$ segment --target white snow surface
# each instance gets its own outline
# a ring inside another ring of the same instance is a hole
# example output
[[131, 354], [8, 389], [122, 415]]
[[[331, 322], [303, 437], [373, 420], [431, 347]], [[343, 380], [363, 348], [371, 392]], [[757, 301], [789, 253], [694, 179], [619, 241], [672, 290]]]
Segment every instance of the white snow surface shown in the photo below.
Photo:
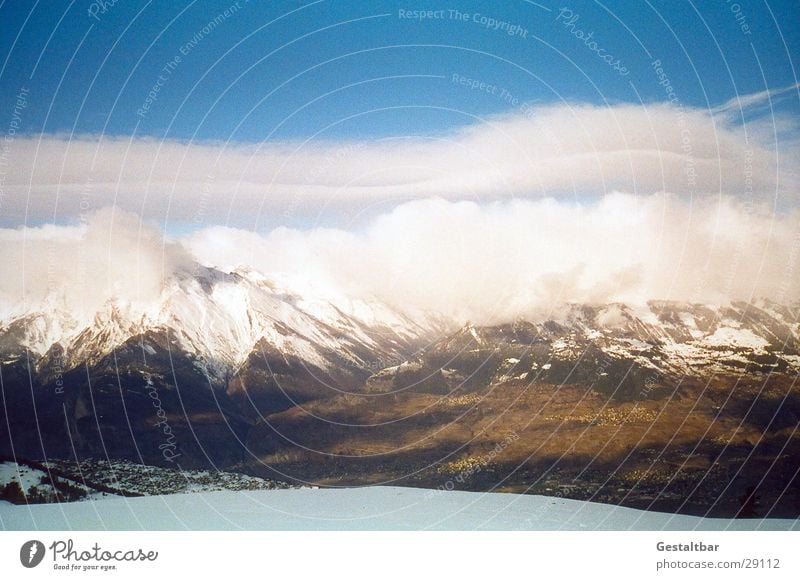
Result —
[[284, 530], [751, 530], [755, 529], [772, 530], [800, 529], [800, 521], [783, 519], [732, 520], [668, 514], [553, 497], [499, 493], [450, 492], [396, 487], [367, 487], [346, 489], [298, 489], [243, 492], [209, 492], [146, 497], [105, 499], [89, 502], [19, 506], [0, 502], [0, 528], [8, 530]]
[[0, 487], [15, 480], [20, 486], [22, 490], [27, 490], [34, 486], [40, 485], [40, 480], [44, 473], [39, 470], [33, 469], [27, 466], [18, 464], [14, 462], [5, 461], [0, 463]]
[[722, 327], [718, 329], [711, 335], [705, 338], [705, 342], [711, 345], [718, 346], [733, 346], [760, 350], [769, 345], [769, 342], [763, 338], [758, 336], [748, 329], [739, 329], [732, 324], [727, 327]]

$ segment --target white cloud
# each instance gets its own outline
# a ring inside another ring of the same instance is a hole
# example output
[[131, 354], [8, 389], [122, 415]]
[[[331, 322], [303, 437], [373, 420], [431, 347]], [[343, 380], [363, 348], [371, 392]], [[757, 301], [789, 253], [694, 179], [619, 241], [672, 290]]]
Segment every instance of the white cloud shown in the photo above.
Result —
[[[715, 111], [656, 105], [544, 105], [516, 115], [496, 116], [441, 137], [412, 137], [353, 143], [311, 142], [252, 145], [113, 138], [18, 138], [9, 143], [0, 186], [2, 220], [15, 226], [30, 220], [81, 224], [0, 230], [0, 315], [46, 301], [89, 316], [113, 296], [145, 308], [159, 300], [164, 283], [195, 260], [229, 270], [243, 264], [266, 273], [284, 272], [348, 294], [372, 294], [401, 308], [434, 310], [462, 321], [489, 322], [530, 316], [564, 302], [636, 302], [660, 298], [712, 303], [763, 297], [790, 303], [799, 300], [798, 153], [789, 146], [797, 121], [789, 117], [734, 124], [731, 103]], [[159, 228], [143, 223], [189, 222], [194, 232], [176, 240], [165, 240]], [[741, 97], [745, 106], [758, 106], [772, 95], [760, 94]], [[297, 222], [308, 224], [302, 229], [272, 226]], [[268, 234], [255, 232], [268, 223]]]
[[184, 239], [185, 246], [202, 261], [226, 269], [245, 266], [268, 272], [278, 271], [311, 279], [350, 293], [369, 293], [402, 308], [433, 310], [463, 321], [490, 322], [532, 316], [565, 302], [641, 302], [655, 298], [719, 304], [738, 299], [770, 298], [784, 302], [798, 301], [799, 211], [775, 216], [764, 206], [755, 206], [730, 198], [688, 203], [671, 196], [656, 195], [645, 197], [615, 193], [587, 206], [552, 199], [482, 204], [431, 199], [408, 202], [374, 219], [362, 234], [328, 229], [302, 231], [280, 228], [265, 236], [228, 228], [210, 228]]
[[746, 95], [738, 95], [730, 99], [721, 105], [712, 109], [712, 113], [722, 115], [732, 119], [742, 116], [746, 110], [756, 108], [762, 108], [766, 106], [772, 107], [780, 99], [787, 97], [796, 97], [800, 96], [800, 82], [784, 87], [768, 89], [758, 92]]
[[62, 309], [78, 319], [94, 316], [113, 297], [121, 303], [135, 304], [144, 309], [156, 304], [161, 294], [164, 281], [192, 263], [192, 258], [177, 244], [164, 240], [159, 231], [145, 225], [133, 214], [105, 208], [89, 215], [86, 223], [80, 226], [47, 226], [32, 228], [0, 229], [0, 310], [0, 319], [45, 307]]
[[360, 210], [379, 202], [392, 204], [434, 196], [483, 201], [516, 197], [535, 198], [629, 191], [642, 195], [665, 191], [687, 197], [695, 195], [747, 195], [744, 171], [751, 170], [751, 194], [761, 200], [777, 198], [784, 207], [796, 205], [798, 185], [797, 156], [789, 153], [763, 123], [745, 139], [744, 128], [708, 111], [661, 104], [596, 106], [583, 104], [557, 104], [526, 109], [527, 113], [491, 117], [449, 134], [433, 137], [409, 137], [357, 143], [329, 142], [243, 144], [165, 141], [146, 138], [81, 137], [70, 140], [61, 137], [19, 138], [10, 144], [9, 163], [3, 182], [2, 211], [6, 222], [21, 223], [26, 215], [32, 220], [64, 219], [111, 205], [151, 219], [246, 226], [281, 223], [298, 216], [309, 220], [345, 208]]
[[747, 204], [730, 197], [689, 202], [667, 195], [638, 196], [613, 192], [592, 203], [580, 204], [561, 199], [519, 200], [481, 204], [432, 198], [405, 203], [374, 218], [361, 233], [323, 227], [299, 230], [280, 227], [266, 234], [226, 227], [209, 227], [175, 240], [164, 240], [158, 230], [142, 224], [136, 216], [109, 210], [100, 211], [81, 226], [51, 226], [0, 230], [0, 315], [48, 302], [81, 316], [91, 316], [112, 296], [143, 311], [157, 304], [168, 279], [190, 270], [193, 260], [229, 271], [244, 266], [266, 273], [286, 275], [339, 294], [376, 297], [408, 312], [424, 309], [454, 317], [458, 321], [486, 323], [536, 316], [565, 302], [641, 302], [655, 298], [719, 304], [736, 299], [768, 298], [789, 304], [800, 300], [800, 210], [774, 215], [767, 206]]

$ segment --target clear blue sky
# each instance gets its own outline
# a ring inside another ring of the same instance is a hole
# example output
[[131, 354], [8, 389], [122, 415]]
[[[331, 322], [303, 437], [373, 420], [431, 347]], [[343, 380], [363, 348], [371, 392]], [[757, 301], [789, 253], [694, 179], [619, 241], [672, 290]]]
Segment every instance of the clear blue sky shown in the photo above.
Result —
[[[243, 2], [210, 28], [208, 24], [234, 4], [231, 0], [195, 2], [146, 2], [119, 0], [104, 11], [96, 3], [82, 0], [71, 2], [6, 1], [0, 8], [1, 95], [0, 118], [10, 118], [19, 89], [29, 90], [23, 132], [131, 135], [246, 141], [305, 138], [317, 134], [332, 138], [360, 138], [437, 132], [473, 122], [469, 116], [505, 112], [513, 107], [503, 98], [451, 82], [455, 73], [502, 88], [521, 102], [587, 101], [592, 103], [654, 101], [666, 99], [650, 62], [660, 58], [683, 104], [697, 106], [715, 106], [735, 96], [797, 83], [793, 62], [800, 46], [800, 5], [797, 1], [741, 2], [738, 14], [734, 3], [723, 0], [689, 2], [677, 1], [541, 2], [540, 6], [524, 1], [490, 2], [289, 1]], [[606, 64], [569, 30], [592, 32], [597, 45], [631, 71], [624, 76]], [[422, 22], [398, 17], [401, 10], [444, 10], [444, 15]], [[525, 31], [511, 35], [502, 29], [490, 30], [477, 14]], [[580, 18], [569, 29], [557, 16], [560, 7], [567, 6]], [[161, 74], [163, 78], [157, 97], [144, 115], [138, 113]], [[162, 69], [178, 55], [182, 60], [166, 76]], [[453, 17], [452, 8], [471, 15], [464, 21]]]

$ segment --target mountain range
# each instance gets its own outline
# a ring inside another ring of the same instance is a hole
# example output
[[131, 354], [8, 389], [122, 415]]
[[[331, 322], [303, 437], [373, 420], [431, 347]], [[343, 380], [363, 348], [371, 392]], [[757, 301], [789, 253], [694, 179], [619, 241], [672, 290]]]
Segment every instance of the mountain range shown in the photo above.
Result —
[[763, 300], [715, 306], [664, 301], [641, 304], [565, 304], [520, 320], [475, 325], [427, 312], [406, 312], [374, 299], [358, 298], [281, 276], [240, 269], [229, 272], [201, 266], [168, 280], [158, 300], [139, 303], [111, 297], [100, 310], [79, 315], [65, 307], [54, 290], [39, 304], [13, 305], [0, 322], [0, 381], [4, 412], [0, 417], [0, 455], [31, 460], [118, 460], [185, 469], [225, 469], [287, 481], [328, 485], [391, 483], [430, 487], [532, 491], [673, 511], [733, 514], [769, 503], [782, 515], [800, 514], [798, 489], [800, 401], [796, 383], [800, 364], [800, 305], [784, 305]]

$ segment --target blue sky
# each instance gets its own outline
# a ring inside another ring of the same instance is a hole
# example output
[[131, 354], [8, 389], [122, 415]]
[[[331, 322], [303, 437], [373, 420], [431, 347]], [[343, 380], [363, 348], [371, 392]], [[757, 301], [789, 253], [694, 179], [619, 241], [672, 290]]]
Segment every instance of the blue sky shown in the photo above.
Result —
[[[30, 91], [22, 132], [128, 135], [259, 142], [265, 139], [356, 138], [433, 133], [474, 122], [469, 115], [481, 116], [511, 110], [510, 98], [523, 102], [585, 101], [597, 104], [665, 100], [650, 63], [661, 59], [683, 104], [699, 107], [716, 106], [735, 96], [791, 85], [798, 81], [792, 65], [800, 44], [797, 1], [743, 2], [737, 14], [730, 2], [584, 2], [535, 4], [526, 2], [244, 2], [183, 56], [180, 51], [214, 18], [234, 5], [230, 2], [139, 2], [120, 0], [103, 11], [91, 2], [5, 2], [0, 9], [0, 52], [6, 57], [0, 80], [5, 110], [13, 109], [14, 97], [22, 86]], [[630, 70], [625, 77], [602, 63], [557, 17], [564, 6], [580, 17], [571, 29], [593, 32], [599, 46]], [[164, 68], [176, 56], [182, 56], [144, 117], [136, 115]], [[454, 73], [506, 90], [507, 99], [452, 83]], [[476, 14], [525, 29], [525, 37], [487, 28]], [[443, 16], [421, 22], [398, 17], [401, 10], [444, 10]], [[455, 18], [452, 9], [472, 15], [464, 21]]]

